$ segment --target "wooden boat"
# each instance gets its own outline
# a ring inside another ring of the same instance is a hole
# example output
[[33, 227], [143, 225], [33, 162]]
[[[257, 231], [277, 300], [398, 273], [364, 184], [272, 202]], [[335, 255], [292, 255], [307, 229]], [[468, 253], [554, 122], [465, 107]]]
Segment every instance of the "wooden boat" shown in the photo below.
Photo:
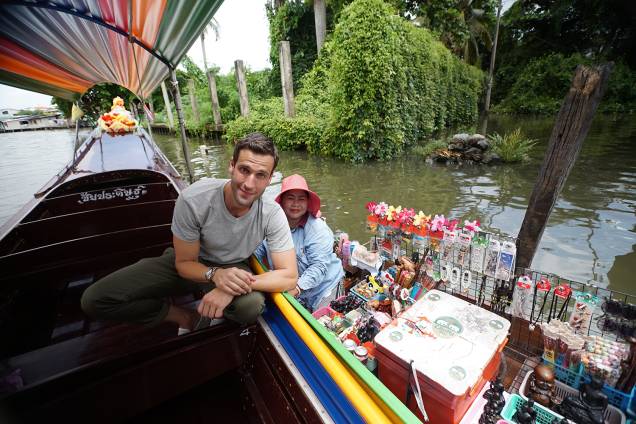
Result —
[[[67, 416], [94, 421], [110, 422], [133, 417], [204, 383], [209, 389], [201, 398], [216, 416], [221, 411], [229, 419], [243, 419], [251, 415], [283, 416], [279, 410], [298, 411], [281, 393], [290, 393], [289, 382], [297, 381], [280, 352], [273, 347], [277, 339], [265, 330], [266, 324], [246, 329], [227, 323], [184, 337], [176, 337], [175, 326], [165, 325], [154, 329], [89, 321], [80, 310], [79, 298], [86, 287], [111, 271], [141, 258], [159, 254], [171, 244], [170, 224], [175, 200], [185, 184], [177, 172], [142, 129], [135, 133], [115, 136], [95, 131], [84, 143], [73, 161], [36, 193], [33, 199], [2, 227], [0, 246], [2, 317], [0, 326], [3, 342], [0, 348], [6, 375], [13, 371], [25, 386], [16, 385], [4, 400], [5, 405], [17, 418], [30, 420], [54, 416]], [[280, 391], [275, 402], [267, 402], [258, 387], [268, 387], [264, 394], [270, 394], [274, 375], [288, 387]], [[259, 374], [247, 372], [248, 360], [258, 363]], [[96, 416], [99, 404], [111, 405], [110, 411]], [[194, 297], [173, 300], [182, 303], [193, 302]], [[244, 407], [244, 399], [250, 399], [251, 412]], [[316, 411], [305, 403], [302, 413]], [[292, 391], [296, 400], [304, 397]], [[187, 404], [179, 401], [179, 411]]]
[[[104, 275], [141, 258], [159, 254], [171, 244], [170, 224], [175, 200], [186, 184], [143, 128], [134, 132], [117, 136], [95, 130], [82, 145], [68, 165], [40, 189], [28, 203], [0, 228], [0, 422], [37, 422], [61, 419], [72, 422], [115, 422], [136, 419], [164, 422], [196, 422], [214, 420], [246, 422], [329, 422], [333, 420], [361, 423], [361, 419], [329, 377], [315, 375], [321, 368], [310, 353], [296, 354], [293, 362], [288, 353], [303, 346], [273, 308], [268, 312], [269, 322], [280, 321], [273, 330], [263, 318], [256, 325], [243, 327], [227, 322], [178, 338], [174, 325], [166, 324], [150, 329], [139, 326], [90, 321], [81, 311], [79, 300], [84, 289]], [[180, 61], [223, 1], [219, 0], [188, 2], [161, 0], [150, 2], [82, 0], [37, 2], [15, 0], [0, 3], [0, 83], [73, 99], [96, 83], [107, 81], [123, 85], [142, 98], [146, 98]], [[176, 304], [193, 304], [195, 296], [172, 299]], [[287, 346], [282, 348], [281, 330]]]

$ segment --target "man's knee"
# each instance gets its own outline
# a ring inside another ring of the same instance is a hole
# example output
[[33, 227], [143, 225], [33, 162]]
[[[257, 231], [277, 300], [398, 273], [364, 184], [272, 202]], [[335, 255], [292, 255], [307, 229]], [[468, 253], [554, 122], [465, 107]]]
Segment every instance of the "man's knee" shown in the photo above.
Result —
[[241, 324], [253, 324], [262, 313], [265, 307], [265, 297], [263, 293], [256, 291], [251, 292], [251, 293], [238, 297], [226, 308], [225, 317]]
[[97, 287], [97, 284], [93, 284], [86, 289], [83, 294], [81, 298], [81, 307], [85, 314], [92, 318], [98, 318], [100, 314], [100, 301], [102, 297], [100, 292]]

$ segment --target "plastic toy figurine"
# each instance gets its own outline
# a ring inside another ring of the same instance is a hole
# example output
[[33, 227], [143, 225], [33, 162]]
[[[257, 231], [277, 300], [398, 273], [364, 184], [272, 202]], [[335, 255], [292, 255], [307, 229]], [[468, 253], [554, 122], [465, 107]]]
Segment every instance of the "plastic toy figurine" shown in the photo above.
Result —
[[374, 276], [369, 276], [368, 279], [368, 287], [376, 294], [385, 292], [384, 291], [384, 287], [376, 281]]

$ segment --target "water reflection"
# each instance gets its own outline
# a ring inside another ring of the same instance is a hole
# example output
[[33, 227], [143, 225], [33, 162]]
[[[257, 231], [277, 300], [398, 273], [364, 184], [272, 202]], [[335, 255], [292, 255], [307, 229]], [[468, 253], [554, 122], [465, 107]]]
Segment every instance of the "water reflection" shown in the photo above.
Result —
[[[520, 119], [516, 117], [496, 117], [489, 120], [489, 131], [507, 132], [519, 126], [526, 135], [537, 140], [538, 146], [529, 162], [522, 164], [491, 167], [471, 166], [430, 166], [418, 158], [410, 157], [383, 163], [350, 165], [334, 159], [311, 156], [303, 152], [282, 152], [279, 169], [268, 195], [273, 195], [279, 188], [281, 176], [301, 172], [322, 198], [322, 210], [332, 228], [347, 231], [354, 238], [364, 240], [369, 237], [364, 230], [365, 213], [364, 204], [373, 199], [420, 209], [427, 213], [443, 213], [461, 219], [480, 219], [485, 229], [510, 235], [516, 235], [522, 222], [530, 195], [537, 177], [553, 124], [551, 119]], [[636, 272], [636, 254], [634, 250], [636, 239], [636, 122], [628, 117], [615, 118], [598, 116], [551, 216], [532, 267], [580, 281], [595, 282], [602, 286], [610, 284], [614, 289], [632, 291], [630, 276]], [[196, 176], [225, 177], [232, 150], [226, 145], [199, 146], [210, 141], [192, 139], [190, 145]], [[183, 171], [179, 142], [175, 137], [157, 136], [157, 140], [168, 157]]]

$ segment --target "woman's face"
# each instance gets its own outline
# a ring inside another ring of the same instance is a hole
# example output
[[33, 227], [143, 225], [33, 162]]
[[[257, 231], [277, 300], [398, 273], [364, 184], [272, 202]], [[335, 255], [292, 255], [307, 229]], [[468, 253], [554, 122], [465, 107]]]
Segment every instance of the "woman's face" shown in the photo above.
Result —
[[291, 190], [283, 194], [282, 199], [282, 203], [281, 205], [290, 223], [295, 223], [299, 220], [306, 214], [308, 205], [308, 194], [304, 190], [294, 189], [296, 190]]

